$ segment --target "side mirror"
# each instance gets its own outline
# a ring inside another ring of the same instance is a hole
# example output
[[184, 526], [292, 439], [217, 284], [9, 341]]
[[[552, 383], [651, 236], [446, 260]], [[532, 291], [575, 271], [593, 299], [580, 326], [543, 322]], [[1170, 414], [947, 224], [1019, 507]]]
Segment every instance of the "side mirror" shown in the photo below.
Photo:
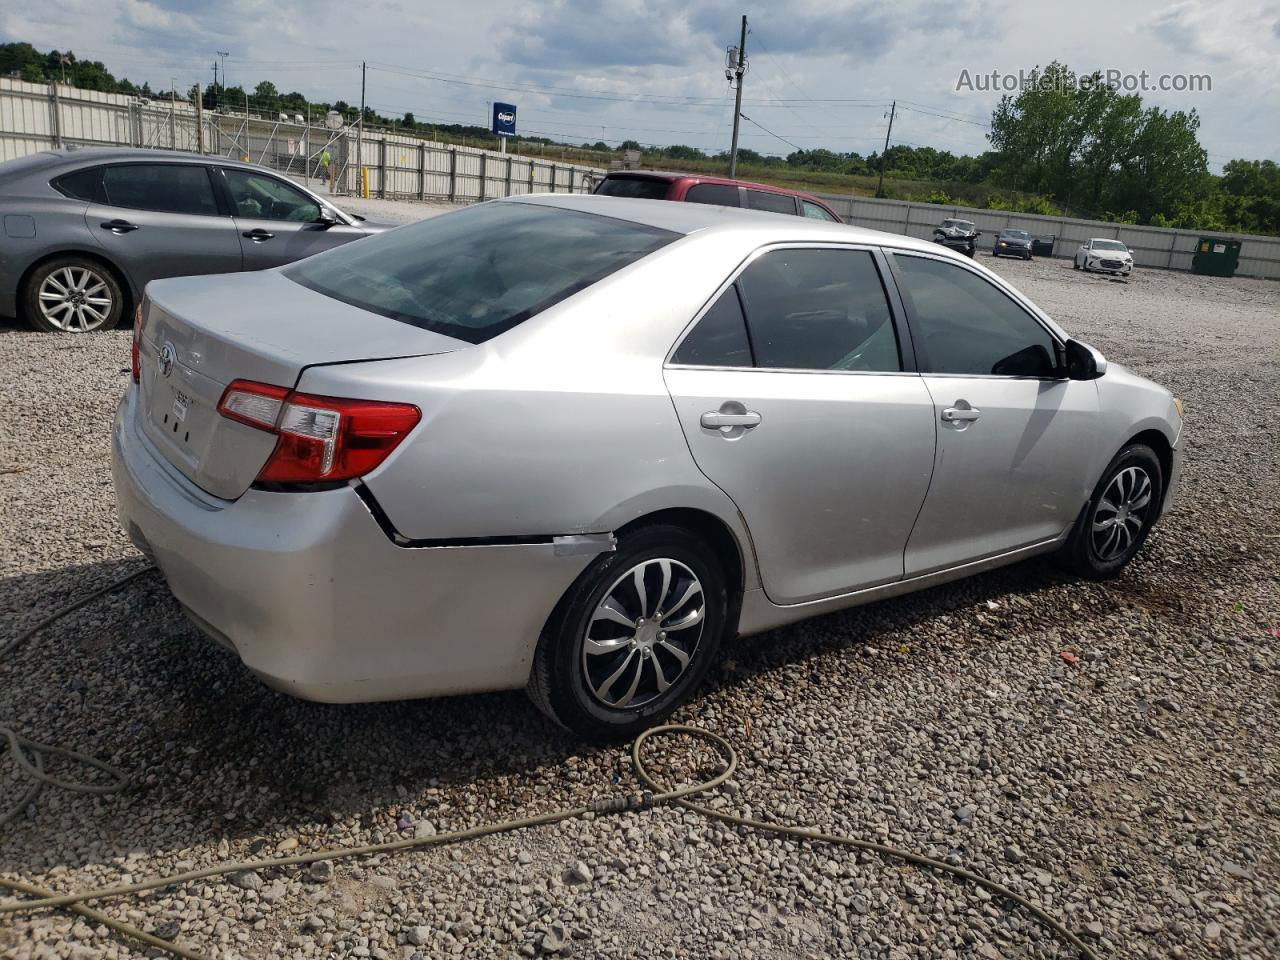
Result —
[[1092, 380], [1102, 377], [1106, 372], [1108, 363], [1104, 356], [1094, 348], [1080, 341], [1072, 339], [1066, 342], [1065, 347], [1066, 370], [1068, 378], [1074, 380]]
[[319, 215], [313, 222], [321, 226], [324, 230], [339, 224], [339, 221], [327, 212], [322, 211]]

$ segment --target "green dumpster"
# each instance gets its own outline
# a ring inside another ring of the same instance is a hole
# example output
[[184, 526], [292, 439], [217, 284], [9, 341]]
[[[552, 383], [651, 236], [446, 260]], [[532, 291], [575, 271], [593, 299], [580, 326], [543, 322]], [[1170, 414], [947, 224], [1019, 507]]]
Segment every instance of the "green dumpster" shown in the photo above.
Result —
[[1193, 273], [1229, 278], [1233, 277], [1238, 266], [1241, 244], [1239, 240], [1208, 237], [1201, 237], [1197, 245], [1192, 261]]

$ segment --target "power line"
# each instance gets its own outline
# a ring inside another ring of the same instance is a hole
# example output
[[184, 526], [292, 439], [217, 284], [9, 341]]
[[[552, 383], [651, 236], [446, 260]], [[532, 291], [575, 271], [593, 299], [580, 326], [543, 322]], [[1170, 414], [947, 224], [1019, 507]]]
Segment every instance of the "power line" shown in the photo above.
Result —
[[789, 146], [798, 151], [803, 149], [780, 135], [775, 133], [743, 113], [742, 118], [753, 124], [767, 134], [785, 143]]

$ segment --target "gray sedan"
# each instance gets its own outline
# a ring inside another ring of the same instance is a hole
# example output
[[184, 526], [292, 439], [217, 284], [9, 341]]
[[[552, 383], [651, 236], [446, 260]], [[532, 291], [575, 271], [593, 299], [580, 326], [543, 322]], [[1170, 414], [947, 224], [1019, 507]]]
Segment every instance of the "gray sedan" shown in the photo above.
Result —
[[354, 218], [292, 181], [262, 167], [193, 154], [131, 149], [80, 149], [42, 152], [0, 165], [0, 316], [20, 315], [36, 330], [79, 333], [112, 328], [128, 313], [150, 281], [174, 276], [247, 271], [279, 266], [391, 227]]
[[845, 226], [702, 205], [562, 194], [483, 203], [272, 271], [151, 283], [135, 345], [134, 378], [114, 421], [114, 477], [122, 523], [199, 626], [270, 684], [302, 697], [338, 703], [526, 687], [546, 713], [587, 738], [621, 737], [662, 719], [693, 694], [718, 651], [736, 637], [1052, 552], [1082, 577], [1113, 577], [1131, 560], [1173, 497], [1182, 463], [1182, 412], [1168, 391], [1100, 357], [990, 271], [932, 243]]

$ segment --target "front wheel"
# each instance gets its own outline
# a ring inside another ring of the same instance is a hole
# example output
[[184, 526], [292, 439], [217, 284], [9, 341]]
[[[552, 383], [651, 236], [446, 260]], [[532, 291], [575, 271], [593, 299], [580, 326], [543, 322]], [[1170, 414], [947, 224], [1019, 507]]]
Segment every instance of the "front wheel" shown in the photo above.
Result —
[[636, 530], [620, 538], [616, 552], [601, 555], [583, 572], [558, 605], [540, 638], [528, 687], [531, 700], [551, 718], [585, 739], [600, 742], [629, 738], [645, 728], [663, 721], [697, 689], [717, 652], [726, 623], [727, 591], [722, 564], [704, 542], [683, 528], [659, 524]]
[[1143, 444], [1131, 444], [1120, 451], [1110, 463], [1077, 521], [1070, 538], [1061, 551], [1061, 559], [1070, 570], [1088, 579], [1101, 580], [1117, 576], [1141, 548], [1158, 515], [1163, 491], [1163, 476], [1159, 459], [1151, 448]]

